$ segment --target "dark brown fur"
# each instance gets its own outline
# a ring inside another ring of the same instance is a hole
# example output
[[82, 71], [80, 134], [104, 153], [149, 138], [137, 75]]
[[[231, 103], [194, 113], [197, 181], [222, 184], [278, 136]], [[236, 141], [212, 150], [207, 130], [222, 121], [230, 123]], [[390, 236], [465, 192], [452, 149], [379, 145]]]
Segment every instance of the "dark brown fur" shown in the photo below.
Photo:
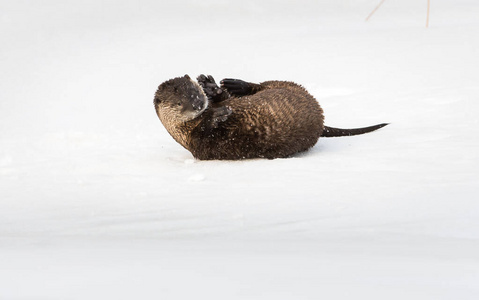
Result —
[[[316, 144], [324, 130], [325, 136], [338, 136], [358, 134], [374, 130], [385, 125], [383, 124], [368, 128], [351, 130], [330, 128], [323, 125], [323, 111], [316, 100], [301, 86], [292, 82], [280, 81], [267, 81], [258, 85], [238, 80], [224, 79], [221, 88], [217, 87], [212, 78], [200, 75], [202, 88], [186, 76], [173, 79], [160, 85], [155, 96], [155, 108], [160, 119], [173, 138], [191, 152], [195, 158], [204, 160], [219, 159], [235, 160], [250, 158], [283, 158], [307, 150]], [[183, 108], [180, 102], [187, 106], [192, 97], [196, 99], [196, 107]], [[206, 110], [199, 102], [203, 101], [209, 104]]]

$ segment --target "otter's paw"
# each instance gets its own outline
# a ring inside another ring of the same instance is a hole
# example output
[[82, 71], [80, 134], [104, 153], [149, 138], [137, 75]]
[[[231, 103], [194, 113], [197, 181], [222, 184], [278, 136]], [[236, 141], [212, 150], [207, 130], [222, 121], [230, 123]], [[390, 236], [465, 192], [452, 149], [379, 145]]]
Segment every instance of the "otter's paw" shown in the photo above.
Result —
[[226, 78], [221, 81], [221, 87], [226, 89], [229, 93], [233, 95], [242, 96], [250, 94], [252, 90], [251, 84], [242, 80]]
[[213, 100], [214, 101], [217, 97], [223, 93], [222, 89], [218, 87], [215, 81], [211, 75], [206, 76], [202, 74], [197, 77], [198, 84], [202, 87], [202, 88], [209, 100]]
[[225, 122], [232, 113], [232, 112], [231, 108], [227, 106], [222, 106], [224, 107], [219, 107], [214, 109], [211, 121], [211, 126], [214, 128], [218, 128], [219, 123], [224, 122]]

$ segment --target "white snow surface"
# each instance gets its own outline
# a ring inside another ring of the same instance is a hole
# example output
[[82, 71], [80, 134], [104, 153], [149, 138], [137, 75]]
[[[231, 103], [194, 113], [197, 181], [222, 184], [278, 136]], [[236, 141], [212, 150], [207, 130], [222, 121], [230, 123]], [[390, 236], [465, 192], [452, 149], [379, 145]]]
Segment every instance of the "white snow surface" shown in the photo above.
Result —
[[[0, 7], [0, 299], [26, 300], [37, 299], [412, 299], [479, 299], [479, 2], [475, 0], [431, 0], [430, 27], [425, 29], [427, 0], [386, 1], [367, 23], [365, 18], [380, 0], [312, 1], [119, 1], [99, 0], [69, 1], [1, 1]], [[378, 132], [352, 137], [321, 139], [311, 151], [289, 159], [230, 161], [197, 161], [168, 135], [154, 112], [152, 99], [159, 83], [187, 73], [194, 77], [202, 73], [251, 81], [290, 80], [304, 85], [324, 108], [327, 126], [349, 128], [391, 122]]]

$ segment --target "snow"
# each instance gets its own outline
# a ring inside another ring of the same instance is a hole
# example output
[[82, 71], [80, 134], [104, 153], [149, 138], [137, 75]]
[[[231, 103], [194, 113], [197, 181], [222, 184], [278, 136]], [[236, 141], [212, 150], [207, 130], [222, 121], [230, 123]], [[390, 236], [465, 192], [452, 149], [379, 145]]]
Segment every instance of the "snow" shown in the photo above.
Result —
[[[427, 1], [386, 1], [368, 22], [363, 21], [379, 1], [219, 1], [71, 1], [3, 1], [0, 16], [0, 216], [0, 299], [310, 299], [479, 299], [479, 212], [478, 193], [479, 171], [479, 72], [479, 4], [474, 0], [432, 0], [429, 28], [425, 28]], [[289, 159], [233, 161], [197, 161], [168, 135], [154, 112], [152, 100], [156, 88], [162, 81], [187, 74], [212, 74], [217, 81], [227, 76], [257, 82], [274, 79], [300, 82], [315, 96], [325, 111], [326, 125], [348, 128], [391, 122], [389, 126], [364, 136], [323, 139], [310, 151]]]

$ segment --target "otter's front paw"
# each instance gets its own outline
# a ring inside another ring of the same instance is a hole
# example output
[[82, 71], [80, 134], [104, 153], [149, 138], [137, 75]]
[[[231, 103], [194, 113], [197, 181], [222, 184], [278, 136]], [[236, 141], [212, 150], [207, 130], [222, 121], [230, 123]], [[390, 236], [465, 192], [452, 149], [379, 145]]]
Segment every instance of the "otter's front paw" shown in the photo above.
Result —
[[236, 79], [225, 78], [219, 83], [221, 83], [221, 87], [226, 89], [229, 93], [233, 95], [242, 96], [250, 94], [252, 92], [252, 88], [251, 84], [242, 80]]
[[223, 91], [220, 87], [219, 88], [215, 82], [215, 81], [211, 75], [206, 76], [202, 74], [197, 77], [198, 84], [199, 84], [202, 88], [209, 100], [215, 101], [218, 97], [220, 95], [224, 92]]

